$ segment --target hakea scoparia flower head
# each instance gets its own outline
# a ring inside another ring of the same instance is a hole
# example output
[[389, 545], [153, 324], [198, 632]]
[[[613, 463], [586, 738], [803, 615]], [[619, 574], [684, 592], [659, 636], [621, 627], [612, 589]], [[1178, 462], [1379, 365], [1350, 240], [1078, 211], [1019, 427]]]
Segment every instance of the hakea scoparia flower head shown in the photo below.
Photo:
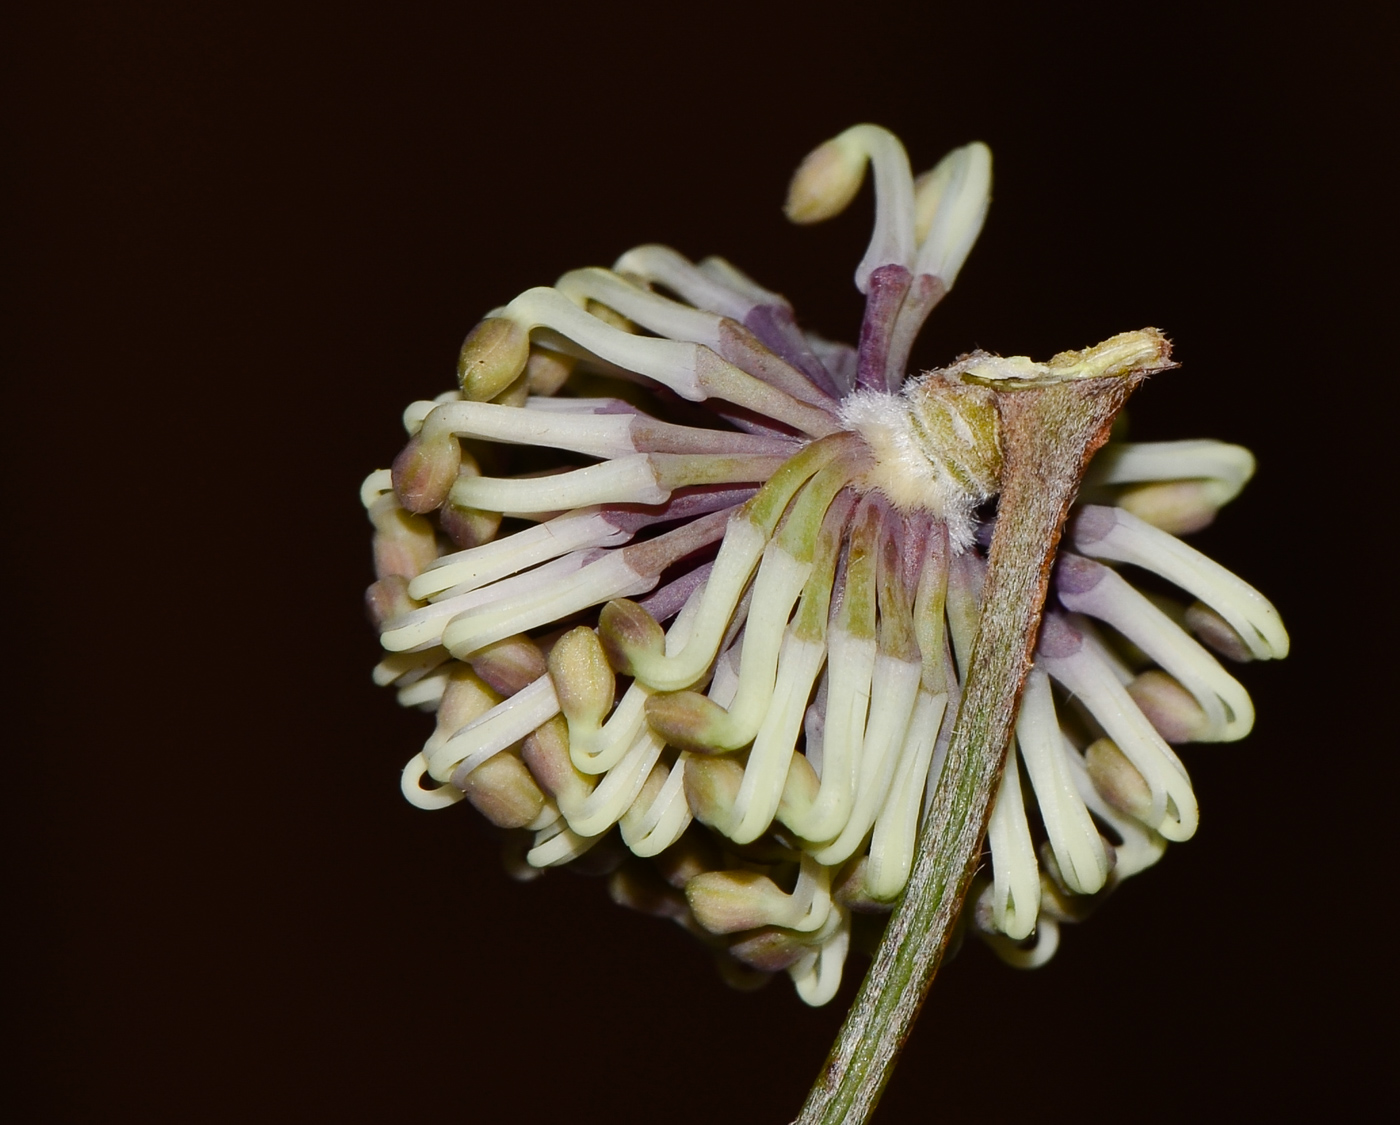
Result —
[[[887, 130], [862, 124], [817, 148], [796, 172], [786, 210], [795, 222], [821, 221], [845, 207], [874, 168], [876, 229], [855, 278], [868, 303], [855, 348], [803, 332], [787, 302], [717, 257], [696, 263], [654, 244], [524, 293], [473, 328], [460, 353], [458, 388], [407, 408], [408, 446], [362, 488], [374, 529], [377, 577], [367, 601], [387, 654], [374, 673], [406, 705], [437, 712], [437, 727], [403, 772], [403, 793], [423, 809], [467, 801], [508, 833], [508, 866], [522, 876], [573, 862], [608, 870], [616, 900], [683, 924], [713, 949], [730, 981], [748, 985], [785, 970], [809, 1004], [828, 1001], [839, 983], [855, 915], [888, 911], [908, 880], [917, 832], [943, 762], [975, 633], [1003, 454], [995, 389], [1169, 368], [1170, 344], [1154, 328], [1043, 361], [974, 352], [941, 369], [907, 377], [908, 351], [926, 316], [952, 286], [988, 211], [991, 159], [983, 144], [963, 146], [916, 180], [901, 144]], [[1275, 610], [1258, 592], [1175, 537], [1206, 525], [1253, 473], [1251, 454], [1236, 446], [1199, 441], [1107, 445], [1094, 460], [1054, 570], [1049, 603], [988, 832], [991, 876], [975, 886], [970, 925], [1014, 965], [1041, 964], [1091, 897], [1148, 866], [1197, 827], [1197, 801], [1174, 744], [1240, 739], [1254, 720], [1249, 696], [1210, 650], [1236, 660], [1283, 657], [1289, 643]], [[1137, 590], [1132, 573], [1151, 571], [1183, 592], [1173, 601]]]

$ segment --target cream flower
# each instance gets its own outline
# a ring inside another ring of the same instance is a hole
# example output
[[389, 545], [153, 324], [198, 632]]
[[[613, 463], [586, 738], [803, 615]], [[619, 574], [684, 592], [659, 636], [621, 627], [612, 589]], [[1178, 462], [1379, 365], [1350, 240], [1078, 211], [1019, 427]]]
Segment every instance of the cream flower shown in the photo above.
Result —
[[[407, 408], [408, 444], [390, 469], [370, 474], [362, 494], [375, 529], [376, 580], [367, 598], [386, 653], [374, 675], [407, 705], [437, 712], [436, 729], [402, 774], [406, 798], [428, 810], [468, 800], [516, 841], [507, 863], [519, 875], [601, 854], [617, 901], [678, 921], [702, 938], [737, 984], [786, 970], [807, 1003], [824, 1004], [838, 988], [856, 914], [888, 911], [908, 880], [918, 829], [943, 762], [976, 627], [1003, 455], [994, 387], [1169, 368], [1170, 343], [1151, 328], [1045, 361], [971, 353], [944, 369], [906, 378], [909, 349], [926, 316], [953, 284], [988, 211], [991, 162], [985, 145], [960, 147], [916, 181], [901, 144], [884, 129], [862, 124], [820, 147], [797, 170], [787, 207], [795, 222], [820, 221], [845, 207], [874, 168], [876, 228], [855, 280], [868, 302], [856, 349], [803, 332], [786, 301], [718, 258], [696, 263], [654, 244], [523, 293], [472, 330], [461, 351], [458, 389]], [[1256, 591], [1173, 536], [1205, 525], [1253, 473], [1247, 451], [1212, 441], [1109, 445], [1096, 457], [1057, 563], [1038, 650], [988, 831], [992, 876], [974, 892], [973, 927], [1013, 964], [1042, 964], [1085, 899], [1156, 862], [1168, 841], [1189, 839], [1197, 824], [1196, 797], [1173, 744], [1240, 739], [1254, 720], [1248, 695], [1209, 650], [1242, 660], [1285, 656], [1288, 642], [1275, 610]], [[1173, 583], [1191, 603], [1142, 594], [1129, 580], [1140, 569]]]

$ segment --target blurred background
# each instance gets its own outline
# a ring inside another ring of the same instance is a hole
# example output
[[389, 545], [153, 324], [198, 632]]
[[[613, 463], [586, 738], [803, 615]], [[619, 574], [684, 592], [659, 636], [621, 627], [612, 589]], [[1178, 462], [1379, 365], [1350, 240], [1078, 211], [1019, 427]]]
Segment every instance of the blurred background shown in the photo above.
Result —
[[856, 121], [878, 121], [903, 136], [917, 170], [973, 138], [995, 152], [994, 202], [982, 240], [915, 351], [920, 366], [943, 365], [971, 347], [1042, 357], [1150, 323], [1172, 335], [1183, 367], [1142, 389], [1130, 407], [1136, 438], [1220, 437], [1255, 450], [1259, 476], [1195, 543], [1273, 598], [1294, 636], [1289, 661], [1243, 668], [1260, 720], [1244, 744], [1187, 747], [1203, 827], [1065, 938], [1048, 968], [1019, 974], [972, 942], [940, 975], [877, 1120], [1175, 1118], [1198, 1108], [1274, 1111], [1359, 1105], [1378, 1089], [1394, 913], [1385, 781], [1392, 597], [1381, 529], [1393, 508], [1378, 390], [1391, 381], [1388, 196], [1393, 184], [1395, 21], [1376, 5], [1331, 5], [1308, 20], [1076, 4], [994, 7], [871, 0], [850, 6], [531, 6], [441, 15], [375, 5], [49, 4], [12, 18], [4, 80], [8, 179], [8, 432], [11, 772], [2, 791], [11, 953], [5, 1001], [25, 1030], [6, 1093], [21, 1121], [506, 1120], [787, 1122], [796, 1112], [856, 988], [861, 961], [827, 1009], [807, 1010], [784, 979], [753, 995], [729, 991], [680, 929], [611, 905], [603, 881], [557, 872], [528, 885], [511, 882], [474, 811], [418, 812], [399, 797], [397, 774], [431, 727], [369, 682], [378, 647], [360, 606], [372, 566], [358, 483], [402, 445], [401, 409], [451, 386], [459, 341], [483, 314], [527, 287], [655, 240], [696, 258], [717, 252], [791, 299], [806, 326], [853, 340], [862, 308], [850, 278], [870, 232], [870, 189], [831, 224], [794, 229], [779, 211], [789, 175], [807, 150]]

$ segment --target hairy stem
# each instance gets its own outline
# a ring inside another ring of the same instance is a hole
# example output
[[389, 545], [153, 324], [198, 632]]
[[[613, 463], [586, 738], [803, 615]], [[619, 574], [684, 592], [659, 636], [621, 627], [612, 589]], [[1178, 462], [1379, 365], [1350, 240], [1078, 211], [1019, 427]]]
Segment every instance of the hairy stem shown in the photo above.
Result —
[[946, 762], [922, 831], [913, 872], [846, 1021], [794, 1125], [859, 1125], [870, 1118], [939, 966], [975, 871], [1015, 719], [1020, 693], [1031, 663], [1051, 569], [1065, 521], [1091, 455], [1105, 442], [1111, 422], [1144, 375], [1135, 372], [1122, 376], [1095, 378], [997, 392], [1004, 442], [1004, 469], [997, 521], [991, 547], [979, 627]]

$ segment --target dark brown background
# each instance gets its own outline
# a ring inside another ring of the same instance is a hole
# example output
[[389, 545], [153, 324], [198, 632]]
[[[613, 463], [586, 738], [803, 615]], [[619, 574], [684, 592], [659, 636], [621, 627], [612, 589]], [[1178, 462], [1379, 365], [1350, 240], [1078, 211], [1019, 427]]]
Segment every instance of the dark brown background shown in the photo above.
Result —
[[850, 276], [869, 230], [869, 196], [826, 228], [790, 229], [778, 211], [789, 173], [809, 147], [859, 119], [894, 127], [921, 168], [973, 137], [996, 152], [996, 198], [983, 240], [915, 356], [936, 365], [973, 346], [1042, 356], [1149, 323], [1169, 330], [1185, 367], [1152, 383], [1132, 405], [1139, 437], [1225, 437], [1257, 451], [1261, 475], [1200, 544], [1275, 598], [1292, 630], [1296, 656], [1242, 671], [1260, 710], [1246, 744], [1187, 749], [1204, 816], [1199, 836], [1127, 886], [1037, 974], [1018, 974], [972, 946], [940, 977], [879, 1119], [1176, 1119], [1196, 1112], [1359, 1106], [1375, 1089], [1388, 1025], [1378, 1002], [1394, 972], [1388, 728], [1391, 573], [1369, 528], [1393, 509], [1393, 487], [1366, 444], [1391, 452], [1365, 394], [1395, 382], [1381, 269], [1382, 205], [1392, 194], [1394, 27], [1341, 5], [1299, 22], [1057, 5], [968, 16], [969, 5], [859, 3], [827, 18], [802, 5], [660, 8], [506, 5], [504, 14], [437, 17], [368, 4], [259, 6], [127, 2], [33, 7], [9, 35], [6, 147], [20, 194], [5, 215], [11, 262], [6, 463], [12, 694], [3, 817], [12, 951], [4, 1001], [26, 1032], [6, 1089], [20, 1121], [510, 1120], [785, 1122], [796, 1110], [855, 986], [824, 1011], [806, 1010], [783, 981], [754, 996], [729, 992], [678, 929], [612, 907], [600, 882], [558, 873], [526, 887], [508, 881], [469, 809], [421, 813], [400, 800], [396, 776], [427, 728], [368, 682], [377, 649], [358, 602], [371, 570], [357, 483], [398, 449], [402, 406], [449, 386], [457, 343], [480, 315], [524, 288], [654, 239], [696, 257], [718, 251], [791, 298], [809, 325], [851, 337], [860, 314]]

